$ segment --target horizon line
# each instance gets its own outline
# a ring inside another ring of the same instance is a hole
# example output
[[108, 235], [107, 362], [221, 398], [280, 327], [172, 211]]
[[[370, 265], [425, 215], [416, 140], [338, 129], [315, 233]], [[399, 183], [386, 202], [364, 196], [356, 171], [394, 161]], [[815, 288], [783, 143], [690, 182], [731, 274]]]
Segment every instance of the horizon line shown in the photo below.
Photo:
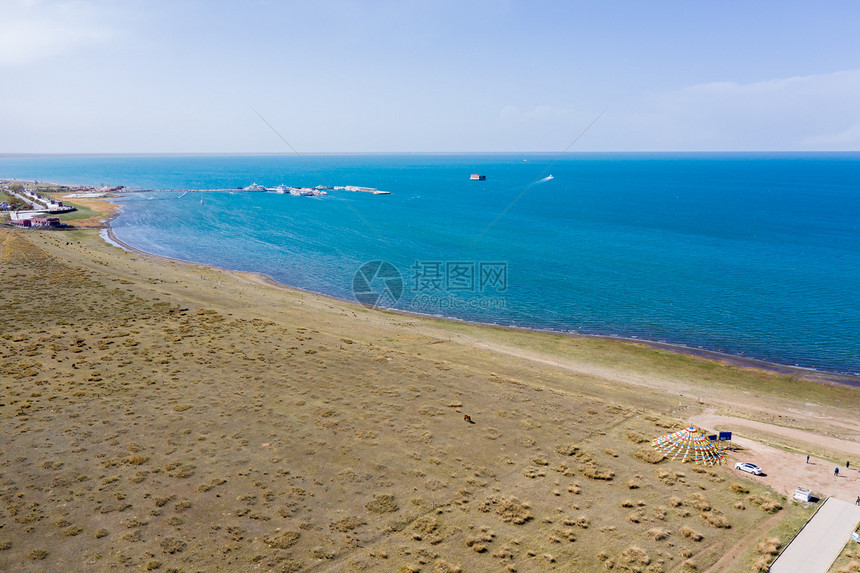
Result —
[[[13, 157], [45, 157], [49, 156], [86, 157], [180, 156], [296, 156], [294, 152], [272, 152], [260, 151], [248, 152], [234, 151], [224, 152], [187, 152], [0, 152], [0, 158]], [[568, 151], [563, 155], [617, 155], [621, 154], [632, 155], [686, 154], [693, 155], [744, 154], [748, 155], [757, 154], [785, 155], [794, 154], [860, 154], [859, 150], [710, 150], [657, 150], [653, 151], [631, 150], [609, 151]], [[414, 156], [427, 155], [537, 155], [558, 154], [557, 150], [545, 151], [354, 151], [325, 151], [303, 152], [303, 155], [344, 155], [351, 156], [390, 155]]]

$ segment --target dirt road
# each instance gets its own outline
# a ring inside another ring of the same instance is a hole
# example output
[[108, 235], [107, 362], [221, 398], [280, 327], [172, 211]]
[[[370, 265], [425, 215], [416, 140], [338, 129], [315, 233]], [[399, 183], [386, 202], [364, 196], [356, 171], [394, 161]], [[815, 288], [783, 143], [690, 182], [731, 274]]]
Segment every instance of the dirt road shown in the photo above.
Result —
[[[803, 486], [811, 489], [816, 497], [823, 499], [828, 496], [853, 503], [860, 494], [860, 471], [853, 467], [847, 470], [844, 466], [840, 467], [839, 476], [834, 476], [834, 463], [812, 457], [807, 464], [805, 455], [792, 453], [741, 437], [733, 437], [734, 444], [740, 447], [739, 451], [729, 453], [727, 466], [733, 472], [767, 484], [777, 491], [791, 497], [798, 486]], [[733, 469], [736, 461], [745, 461], [753, 463], [761, 467], [766, 475], [760, 476], [752, 476]]]
[[854, 456], [860, 456], [860, 443], [852, 441], [816, 434], [799, 429], [786, 427], [768, 423], [728, 416], [718, 415], [709, 412], [705, 412], [694, 417], [690, 420], [694, 425], [712, 429], [718, 426], [727, 426], [744, 427], [761, 431], [824, 447], [833, 450], [839, 450]]
[[[810, 487], [816, 496], [823, 499], [829, 496], [853, 503], [860, 494], [860, 442], [835, 438], [798, 429], [734, 417], [720, 415], [707, 411], [690, 418], [690, 422], [695, 426], [712, 430], [718, 426], [743, 427], [765, 432], [808, 443], [813, 447], [818, 446], [845, 452], [846, 459], [853, 459], [857, 465], [848, 469], [841, 463], [838, 477], [833, 476], [835, 465], [831, 462], [812, 456], [807, 464], [805, 455], [793, 453], [739, 436], [733, 437], [733, 444], [740, 447], [740, 451], [730, 453], [728, 466], [733, 473], [734, 462], [749, 461], [763, 468], [767, 475], [752, 477], [791, 497], [798, 486]], [[667, 385], [644, 376], [626, 373], [623, 377], [610, 369], [593, 365], [573, 364], [540, 356], [498, 344], [490, 344], [484, 341], [472, 341], [478, 346], [494, 351], [512, 355], [539, 363], [574, 370], [579, 373], [663, 390], [667, 390]], [[800, 417], [812, 420], [811, 416], [794, 413]]]

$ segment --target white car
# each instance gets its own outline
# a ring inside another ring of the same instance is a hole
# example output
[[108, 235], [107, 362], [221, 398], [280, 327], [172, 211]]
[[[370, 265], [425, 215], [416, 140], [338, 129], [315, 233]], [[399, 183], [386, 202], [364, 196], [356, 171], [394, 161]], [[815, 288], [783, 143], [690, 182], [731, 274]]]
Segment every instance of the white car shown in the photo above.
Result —
[[735, 464], [735, 469], [747, 472], [756, 475], [762, 475], [762, 471], [760, 467], [751, 463], [745, 462], [739, 462]]

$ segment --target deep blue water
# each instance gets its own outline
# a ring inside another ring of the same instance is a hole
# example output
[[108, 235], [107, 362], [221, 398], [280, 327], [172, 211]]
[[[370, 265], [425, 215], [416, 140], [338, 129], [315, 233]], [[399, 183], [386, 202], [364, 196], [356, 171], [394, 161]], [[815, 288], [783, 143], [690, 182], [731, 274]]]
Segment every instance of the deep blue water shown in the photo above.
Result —
[[[835, 372], [860, 374], [860, 154], [570, 154], [559, 159], [549, 155], [432, 155], [308, 156], [309, 166], [294, 156], [1, 157], [0, 176], [88, 184], [115, 184], [156, 189], [234, 188], [255, 182], [265, 185], [361, 185], [392, 191], [387, 197], [337, 191], [324, 198], [295, 197], [265, 193], [172, 193], [134, 194], [119, 200], [124, 212], [113, 224], [117, 237], [148, 252], [235, 269], [263, 272], [286, 284], [354, 300], [355, 271], [366, 261], [388, 260], [401, 274], [405, 286], [396, 307], [484, 322], [656, 340]], [[378, 277], [367, 289], [376, 293], [386, 285]], [[487, 174], [486, 182], [468, 181], [471, 172]], [[549, 173], [554, 179], [535, 184]]]

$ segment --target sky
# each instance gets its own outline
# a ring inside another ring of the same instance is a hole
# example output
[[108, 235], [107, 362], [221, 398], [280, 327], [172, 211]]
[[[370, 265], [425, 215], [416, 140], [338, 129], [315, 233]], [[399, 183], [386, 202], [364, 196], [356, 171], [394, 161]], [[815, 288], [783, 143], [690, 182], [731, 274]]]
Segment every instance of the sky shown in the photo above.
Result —
[[170, 153], [341, 152], [780, 151], [860, 151], [860, 2], [779, 0], [704, 2], [679, 1], [403, 0], [228, 1], [164, 0], [0, 0], [0, 153]]

